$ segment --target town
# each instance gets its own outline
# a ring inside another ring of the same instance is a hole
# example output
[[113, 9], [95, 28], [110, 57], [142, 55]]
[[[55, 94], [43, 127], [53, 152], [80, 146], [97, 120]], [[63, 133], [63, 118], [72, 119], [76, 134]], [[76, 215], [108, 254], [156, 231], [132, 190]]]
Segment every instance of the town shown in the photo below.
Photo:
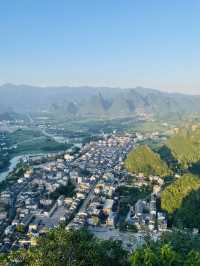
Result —
[[15, 250], [21, 247], [28, 247], [36, 244], [35, 238], [45, 233], [51, 228], [55, 228], [61, 224], [68, 230], [72, 228], [75, 229], [86, 227], [99, 237], [123, 240], [129, 249], [138, 242], [132, 239], [141, 240], [144, 232], [154, 232], [154, 236], [167, 229], [167, 222], [165, 213], [157, 211], [156, 204], [157, 197], [164, 181], [159, 177], [153, 176], [146, 178], [141, 174], [135, 177], [134, 187], [140, 187], [147, 186], [149, 182], [154, 182], [153, 192], [145, 199], [139, 199], [134, 206], [129, 206], [129, 210], [125, 218], [126, 224], [132, 226], [136, 229], [137, 233], [129, 232], [120, 233], [119, 224], [120, 217], [119, 208], [120, 196], [116, 192], [121, 185], [126, 186], [129, 174], [123, 167], [123, 162], [130, 150], [134, 149], [142, 138], [141, 134], [118, 134], [114, 133], [109, 135], [105, 135], [101, 140], [87, 142], [77, 153], [59, 153], [51, 155], [29, 156], [25, 156], [21, 159], [21, 163], [24, 167], [23, 173], [14, 184], [8, 186], [0, 195], [0, 229], [1, 233], [0, 246], [0, 251], [3, 252], [11, 250]]

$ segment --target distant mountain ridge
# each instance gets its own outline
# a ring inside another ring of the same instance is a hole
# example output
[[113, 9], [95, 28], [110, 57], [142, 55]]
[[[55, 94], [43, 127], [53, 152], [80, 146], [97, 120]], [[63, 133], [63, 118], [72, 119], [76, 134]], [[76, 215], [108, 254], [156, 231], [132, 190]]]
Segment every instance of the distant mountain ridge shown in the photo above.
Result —
[[162, 92], [157, 90], [144, 88], [142, 87], [122, 89], [118, 88], [100, 87], [89, 87], [85, 86], [81, 87], [40, 87], [24, 85], [3, 84], [5, 85], [0, 86], [0, 113], [9, 111], [11, 110], [17, 112], [28, 112], [42, 110], [49, 110], [53, 112], [61, 112], [67, 116], [98, 116], [121, 117], [138, 115], [146, 115], [159, 116], [163, 117], [173, 115], [180, 115], [194, 113], [200, 113], [200, 96], [188, 95], [173, 93]]

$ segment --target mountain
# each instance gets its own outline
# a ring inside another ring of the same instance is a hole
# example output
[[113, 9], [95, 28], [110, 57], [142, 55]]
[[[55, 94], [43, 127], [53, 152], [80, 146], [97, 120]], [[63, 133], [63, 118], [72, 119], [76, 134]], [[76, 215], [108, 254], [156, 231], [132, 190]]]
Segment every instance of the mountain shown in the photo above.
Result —
[[95, 115], [102, 116], [106, 115], [107, 109], [107, 102], [105, 98], [103, 97], [101, 93], [98, 93], [98, 94], [91, 97], [80, 105], [79, 113], [81, 114], [90, 115]]
[[149, 115], [159, 117], [169, 117], [174, 116], [178, 117], [187, 114], [196, 113], [200, 113], [200, 96], [185, 95], [183, 94], [161, 92], [157, 90], [144, 88], [140, 87], [123, 89], [118, 88], [98, 87], [38, 87], [26, 85], [21, 85], [5, 84], [0, 87], [0, 113], [11, 110], [14, 112], [28, 112], [41, 110], [60, 111], [66, 115], [104, 117], [125, 117], [138, 115]]
[[[121, 90], [117, 88], [93, 88], [85, 86], [81, 87], [40, 87], [25, 85], [14, 85], [8, 83], [0, 86], [0, 112], [6, 112], [11, 109], [17, 112], [33, 111], [38, 110], [44, 109], [52, 107], [52, 105], [56, 105], [67, 110], [68, 105], [76, 105], [81, 106], [88, 105], [92, 101], [92, 97], [96, 97], [100, 94], [108, 99], [109, 97], [113, 97], [113, 95], [120, 92]], [[93, 106], [89, 108], [93, 108]], [[71, 108], [68, 109], [71, 110]]]

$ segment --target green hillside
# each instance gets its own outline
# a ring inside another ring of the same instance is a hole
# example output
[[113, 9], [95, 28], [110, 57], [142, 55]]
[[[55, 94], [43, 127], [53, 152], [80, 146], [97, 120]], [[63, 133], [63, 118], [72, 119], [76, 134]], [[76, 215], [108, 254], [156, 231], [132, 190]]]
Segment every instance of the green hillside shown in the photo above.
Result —
[[200, 159], [200, 127], [196, 127], [198, 128], [188, 129], [183, 129], [179, 130], [179, 132], [170, 138], [167, 142], [167, 147], [171, 150], [172, 154], [180, 163], [182, 167], [187, 169], [189, 167], [194, 163], [198, 162]]
[[200, 211], [199, 213], [200, 205], [200, 189], [192, 191], [187, 197], [185, 197], [180, 207], [175, 214], [174, 221], [176, 225], [177, 226], [183, 228], [196, 228], [200, 229]]
[[188, 174], [183, 176], [170, 185], [166, 187], [162, 193], [161, 194], [161, 207], [169, 213], [172, 213], [179, 208], [180, 208], [185, 197], [191, 192], [200, 188], [200, 180], [198, 177], [191, 175]]
[[168, 167], [166, 163], [159, 157], [159, 155], [152, 151], [148, 146], [144, 145], [143, 145], [131, 151], [128, 155], [126, 160], [125, 161], [125, 166], [128, 171], [134, 173], [139, 174], [137, 173], [142, 173], [147, 176], [150, 175], [158, 175], [163, 177], [171, 174], [171, 172]]

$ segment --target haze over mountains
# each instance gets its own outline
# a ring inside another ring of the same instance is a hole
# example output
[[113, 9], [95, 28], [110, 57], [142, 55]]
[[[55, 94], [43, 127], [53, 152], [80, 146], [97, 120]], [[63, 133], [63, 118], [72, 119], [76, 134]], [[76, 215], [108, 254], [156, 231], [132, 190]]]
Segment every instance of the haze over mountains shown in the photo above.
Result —
[[104, 87], [103, 88], [91, 87], [37, 87], [25, 85], [20, 85], [6, 84], [1, 86], [0, 87], [0, 113], [11, 111], [18, 112], [29, 112], [42, 110], [46, 110], [54, 112], [61, 112], [67, 116], [96, 116], [121, 117], [132, 116], [140, 114], [144, 115], [146, 114], [154, 116], [163, 117], [171, 115], [180, 115], [194, 113], [200, 113], [200, 96], [161, 92], [157, 90], [139, 87], [131, 89], [110, 88]]

